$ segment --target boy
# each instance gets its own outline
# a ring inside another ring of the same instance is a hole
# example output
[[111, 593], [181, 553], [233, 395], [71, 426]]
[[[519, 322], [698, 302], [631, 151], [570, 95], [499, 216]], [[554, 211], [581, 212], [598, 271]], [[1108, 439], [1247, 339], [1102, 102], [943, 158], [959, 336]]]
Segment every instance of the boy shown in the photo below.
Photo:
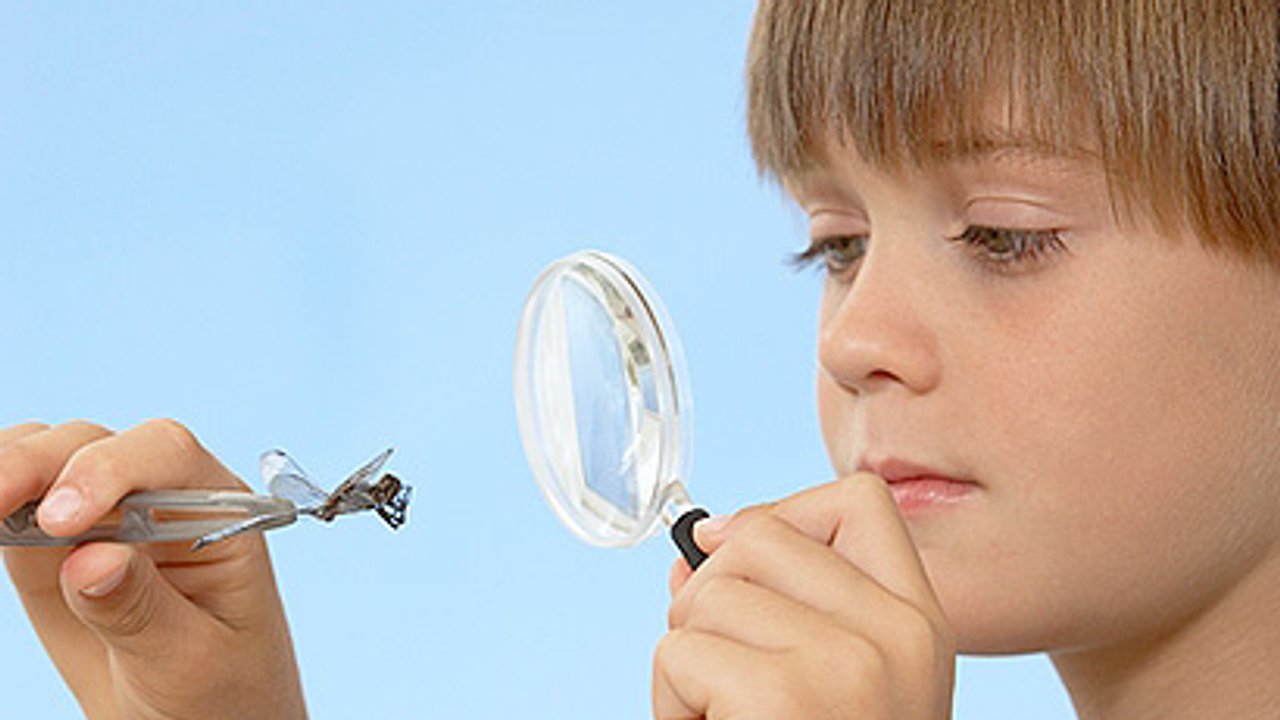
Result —
[[953, 650], [976, 653], [1048, 651], [1082, 718], [1273, 717], [1279, 704], [1280, 626], [1272, 617], [1280, 599], [1280, 267], [1276, 3], [1202, 1], [969, 3], [765, 0], [758, 10], [749, 71], [750, 131], [757, 159], [809, 215], [812, 243], [801, 259], [824, 262], [828, 276], [820, 310], [818, 399], [824, 437], [840, 481], [700, 529], [711, 558], [695, 574], [676, 568], [670, 626], [655, 662], [655, 711], [659, 717], [939, 718], [948, 714]]
[[[1050, 652], [1082, 718], [1268, 717], [1280, 706], [1280, 625], [1271, 618], [1280, 598], [1280, 377], [1280, 214], [1271, 189], [1280, 186], [1277, 13], [1275, 3], [1171, 0], [936, 3], [919, 0], [764, 0], [758, 10], [749, 61], [749, 126], [756, 157], [808, 214], [812, 243], [800, 256], [828, 270], [820, 311], [818, 394], [824, 437], [839, 481], [699, 526], [698, 540], [712, 556], [695, 574], [676, 564], [669, 631], [654, 656], [654, 712], [659, 718], [937, 718], [949, 715], [954, 653]], [[149, 551], [96, 545], [58, 555], [10, 552], [11, 570], [43, 640], [90, 715], [297, 716], [303, 712], [286, 633], [260, 539], [244, 539], [204, 566], [154, 570]], [[111, 437], [91, 426], [16, 428], [0, 439], [0, 513], [49, 489], [40, 518], [51, 532], [78, 532], [133, 487], [235, 483], [180, 427], [164, 421]], [[230, 674], [183, 671], [186, 659], [154, 655], [162, 649], [218, 657], [198, 663]], [[171, 643], [194, 629], [218, 640], [188, 651]], [[256, 675], [230, 672], [243, 657], [259, 657]], [[73, 488], [81, 495], [77, 510], [60, 491]], [[263, 667], [288, 680], [262, 684]], [[235, 688], [236, 712], [218, 705]]]

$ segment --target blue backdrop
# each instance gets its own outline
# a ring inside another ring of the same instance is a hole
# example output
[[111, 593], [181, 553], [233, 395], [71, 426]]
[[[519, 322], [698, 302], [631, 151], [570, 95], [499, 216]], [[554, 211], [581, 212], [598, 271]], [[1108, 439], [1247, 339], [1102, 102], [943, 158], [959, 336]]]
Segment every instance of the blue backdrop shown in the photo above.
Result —
[[[0, 423], [88, 417], [121, 429], [155, 415], [180, 418], [232, 468], [256, 485], [256, 457], [265, 447], [286, 446], [312, 474], [331, 482], [388, 444], [399, 448], [391, 466], [418, 487], [410, 524], [395, 535], [370, 516], [276, 532], [272, 546], [314, 717], [646, 718], [651, 648], [665, 628], [666, 575], [674, 553], [665, 541], [613, 552], [581, 545], [556, 523], [526, 470], [514, 424], [510, 364], [518, 312], [530, 282], [545, 262], [584, 246], [627, 255], [660, 289], [685, 338], [698, 408], [693, 492], [702, 503], [723, 512], [829, 479], [812, 403], [814, 312], [820, 280], [785, 268], [784, 257], [803, 243], [803, 218], [755, 175], [745, 138], [742, 71], [749, 3], [486, 2], [5, 3], [0, 12]], [[1044, 659], [961, 661], [956, 715], [973, 719], [1071, 717], [1068, 702]], [[8, 583], [0, 583], [0, 696], [6, 717], [75, 717], [78, 711], [31, 632]]]

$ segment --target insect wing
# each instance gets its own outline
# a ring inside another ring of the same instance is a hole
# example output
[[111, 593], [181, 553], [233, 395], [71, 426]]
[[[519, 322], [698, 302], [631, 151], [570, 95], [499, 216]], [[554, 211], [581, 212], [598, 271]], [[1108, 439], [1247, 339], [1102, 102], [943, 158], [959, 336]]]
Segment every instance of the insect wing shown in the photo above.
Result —
[[393, 448], [388, 448], [352, 473], [326, 497], [320, 510], [320, 518], [331, 521], [335, 516], [366, 510], [375, 507], [376, 503], [370, 495], [373, 486], [369, 481], [382, 467], [393, 452]]
[[324, 504], [329, 495], [308, 480], [305, 472], [282, 450], [272, 450], [263, 454], [260, 463], [260, 467], [264, 482], [272, 495], [289, 500], [300, 508], [314, 508]]
[[388, 448], [352, 473], [334, 493], [342, 492], [346, 489], [354, 486], [364, 488], [370, 485], [370, 479], [376, 475], [392, 454], [394, 448]]

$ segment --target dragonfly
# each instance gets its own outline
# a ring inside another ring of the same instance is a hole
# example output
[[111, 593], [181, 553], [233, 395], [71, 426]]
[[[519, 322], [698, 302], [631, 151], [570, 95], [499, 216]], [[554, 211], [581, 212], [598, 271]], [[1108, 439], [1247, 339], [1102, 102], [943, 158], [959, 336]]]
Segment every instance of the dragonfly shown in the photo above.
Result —
[[155, 542], [194, 540], [193, 550], [248, 532], [259, 532], [291, 525], [302, 515], [330, 523], [338, 516], [374, 510], [392, 530], [404, 525], [413, 488], [391, 473], [379, 474], [394, 450], [388, 448], [353, 472], [331, 492], [322, 491], [285, 451], [276, 449], [263, 453], [258, 465], [269, 496], [240, 491], [156, 490], [135, 492], [123, 497], [110, 517], [84, 533], [68, 537], [51, 537], [40, 530], [36, 522], [37, 500], [26, 504], [0, 522], [0, 545], [30, 546], [75, 545], [90, 541]]

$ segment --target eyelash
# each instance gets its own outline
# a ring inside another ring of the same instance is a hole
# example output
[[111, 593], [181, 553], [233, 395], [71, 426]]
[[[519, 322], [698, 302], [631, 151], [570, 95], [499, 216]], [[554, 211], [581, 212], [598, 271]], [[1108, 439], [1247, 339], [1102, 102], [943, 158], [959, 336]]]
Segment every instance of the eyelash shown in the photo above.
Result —
[[[824, 262], [828, 275], [838, 276], [848, 272], [859, 259], [865, 254], [867, 237], [862, 235], [841, 235], [814, 239], [806, 249], [793, 255], [789, 261], [797, 269], [804, 269], [814, 266], [820, 262]], [[841, 260], [837, 259], [839, 254], [848, 251], [851, 247], [855, 247], [856, 257]]]
[[[947, 239], [953, 242], [962, 242], [972, 249], [977, 259], [1001, 270], [1008, 271], [1043, 260], [1049, 254], [1067, 250], [1058, 229], [1038, 230], [1002, 228], [975, 225], [967, 227], [960, 235]], [[993, 244], [1003, 239], [1009, 246], [1003, 250], [995, 250]]]
[[[1049, 254], [1067, 250], [1059, 230], [1031, 230], [972, 225], [956, 236], [946, 237], [949, 242], [964, 243], [977, 260], [997, 272], [1011, 272], [1029, 264], [1042, 260]], [[868, 239], [864, 234], [816, 238], [809, 247], [791, 257], [792, 264], [799, 269], [810, 267], [821, 261], [825, 263], [827, 273], [834, 278], [848, 274], [865, 254]], [[1002, 251], [994, 248], [1002, 241], [1007, 246]], [[841, 258], [841, 254], [848, 254], [852, 249], [854, 256]]]

